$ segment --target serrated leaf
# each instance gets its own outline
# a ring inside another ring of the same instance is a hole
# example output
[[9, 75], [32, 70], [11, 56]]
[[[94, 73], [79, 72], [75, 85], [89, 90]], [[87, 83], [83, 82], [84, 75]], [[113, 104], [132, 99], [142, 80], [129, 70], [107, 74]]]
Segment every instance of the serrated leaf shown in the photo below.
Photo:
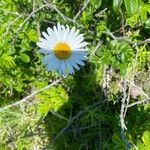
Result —
[[30, 57], [27, 55], [23, 53], [21, 53], [20, 56], [21, 60], [27, 63], [30, 62]]
[[124, 0], [124, 3], [127, 11], [129, 15], [131, 15], [137, 12], [139, 7], [139, 3], [138, 0]]

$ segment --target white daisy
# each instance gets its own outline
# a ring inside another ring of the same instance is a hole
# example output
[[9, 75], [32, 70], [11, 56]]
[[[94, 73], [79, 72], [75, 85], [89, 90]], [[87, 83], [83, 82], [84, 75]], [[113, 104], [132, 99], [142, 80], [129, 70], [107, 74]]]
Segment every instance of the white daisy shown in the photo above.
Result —
[[86, 48], [87, 44], [84, 40], [83, 34], [79, 34], [79, 30], [75, 30], [75, 28], [74, 26], [71, 30], [67, 25], [66, 27], [62, 25], [58, 24], [58, 25], [53, 27], [53, 29], [49, 28], [47, 28], [47, 30], [48, 34], [44, 32], [42, 32], [43, 38], [40, 37], [39, 42], [37, 42], [37, 44], [41, 49], [40, 48], [39, 52], [45, 54], [43, 61], [48, 71], [52, 71], [50, 70], [56, 71], [61, 75], [65, 75], [68, 73], [73, 74], [75, 69], [79, 70], [80, 66], [81, 66], [85, 65], [83, 61], [87, 59], [87, 50]]

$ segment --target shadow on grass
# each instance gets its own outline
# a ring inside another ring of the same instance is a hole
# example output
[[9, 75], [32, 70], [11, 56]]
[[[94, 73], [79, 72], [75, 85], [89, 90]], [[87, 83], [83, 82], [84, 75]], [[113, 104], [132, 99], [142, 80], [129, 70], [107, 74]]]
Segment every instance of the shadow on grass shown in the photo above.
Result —
[[85, 64], [87, 65], [74, 75], [74, 82], [70, 82], [69, 80], [65, 79], [65, 81], [69, 88], [69, 101], [62, 106], [57, 112], [52, 112], [52, 111], [48, 113], [44, 120], [46, 130], [49, 137], [50, 144], [48, 148], [52, 147], [56, 150], [72, 150], [87, 149], [91, 150], [95, 149], [101, 149], [102, 144], [104, 148], [104, 142], [110, 141], [112, 134], [112, 125], [116, 124], [114, 120], [115, 116], [112, 112], [113, 112], [113, 106], [108, 104], [105, 97], [99, 84], [96, 80], [96, 75], [94, 71], [94, 66], [90, 64]]

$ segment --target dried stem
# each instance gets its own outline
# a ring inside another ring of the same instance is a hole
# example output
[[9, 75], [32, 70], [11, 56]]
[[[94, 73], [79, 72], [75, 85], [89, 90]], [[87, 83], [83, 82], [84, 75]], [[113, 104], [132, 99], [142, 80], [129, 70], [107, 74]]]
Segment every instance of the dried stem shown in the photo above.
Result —
[[107, 31], [103, 31], [104, 34], [109, 35], [112, 39], [120, 41], [125, 41], [134, 47], [137, 46], [142, 45], [148, 43], [150, 43], [150, 38], [147, 39], [143, 41], [141, 41], [137, 43], [130, 40], [126, 37], [122, 36], [124, 37], [117, 37], [111, 32]]
[[107, 101], [105, 99], [104, 101], [100, 101], [96, 103], [94, 103], [94, 104], [90, 106], [85, 108], [85, 109], [81, 111], [76, 115], [70, 119], [69, 119], [68, 123], [56, 136], [53, 140], [54, 143], [59, 137], [63, 135], [66, 130], [72, 125], [74, 121], [78, 118], [86, 111], [90, 109], [103, 103]]
[[50, 84], [36, 91], [24, 98], [14, 103], [1, 108], [0, 107], [0, 112], [1, 112], [5, 110], [14, 106], [17, 106], [24, 102], [26, 102], [33, 97], [38, 94], [51, 87], [55, 85], [61, 81], [58, 79], [54, 81]]
[[139, 104], [149, 103], [150, 102], [150, 98], [148, 99], [146, 99], [135, 102], [128, 105], [126, 106], [129, 108]]
[[90, 1], [91, 0], [87, 0], [82, 8], [83, 9], [80, 9], [78, 13], [76, 15], [73, 20], [75, 21], [78, 17], [83, 11], [86, 7]]

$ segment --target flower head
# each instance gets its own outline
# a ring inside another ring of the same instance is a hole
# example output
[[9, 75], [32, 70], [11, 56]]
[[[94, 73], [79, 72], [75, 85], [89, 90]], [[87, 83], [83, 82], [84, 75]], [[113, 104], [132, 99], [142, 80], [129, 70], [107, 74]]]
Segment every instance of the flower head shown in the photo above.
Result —
[[47, 33], [43, 32], [42, 31], [43, 38], [41, 37], [37, 43], [37, 44], [41, 49], [40, 48], [39, 52], [45, 54], [44, 58], [43, 56], [43, 61], [48, 71], [53, 70], [53, 71], [57, 71], [60, 75], [65, 75], [68, 73], [73, 74], [75, 69], [79, 70], [81, 65], [82, 67], [84, 64], [84, 62], [83, 61], [87, 59], [87, 50], [86, 48], [87, 44], [84, 40], [83, 34], [79, 34], [79, 30], [75, 30], [75, 28], [74, 26], [71, 30], [67, 25], [66, 27], [62, 25], [58, 24], [56, 25], [58, 26], [54, 26], [53, 29], [49, 28], [47, 28]]

